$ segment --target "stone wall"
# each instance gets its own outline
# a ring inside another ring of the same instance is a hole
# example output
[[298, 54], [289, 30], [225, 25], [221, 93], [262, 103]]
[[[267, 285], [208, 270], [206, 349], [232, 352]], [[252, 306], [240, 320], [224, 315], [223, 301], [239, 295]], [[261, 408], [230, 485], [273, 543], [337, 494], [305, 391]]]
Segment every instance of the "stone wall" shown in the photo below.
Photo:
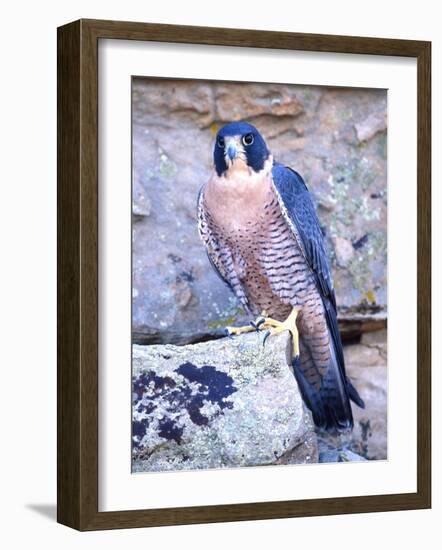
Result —
[[199, 188], [208, 178], [212, 169], [212, 152], [214, 136], [221, 125], [232, 120], [244, 119], [257, 126], [265, 138], [276, 159], [296, 169], [304, 178], [316, 201], [319, 217], [327, 238], [341, 316], [375, 314], [384, 319], [387, 300], [386, 277], [386, 217], [387, 213], [386, 174], [386, 91], [271, 84], [251, 84], [135, 78], [133, 82], [133, 327], [134, 341], [142, 343], [186, 343], [204, 339], [216, 334], [222, 326], [242, 321], [242, 312], [236, 300], [211, 268], [197, 233], [196, 201]]
[[352, 380], [365, 402], [365, 410], [353, 405], [354, 422], [355, 426], [349, 438], [349, 446], [355, 452], [368, 459], [388, 459], [387, 432], [387, 408], [388, 387], [387, 364], [387, 330], [381, 330], [363, 334], [359, 343], [345, 346], [344, 350], [347, 373]]

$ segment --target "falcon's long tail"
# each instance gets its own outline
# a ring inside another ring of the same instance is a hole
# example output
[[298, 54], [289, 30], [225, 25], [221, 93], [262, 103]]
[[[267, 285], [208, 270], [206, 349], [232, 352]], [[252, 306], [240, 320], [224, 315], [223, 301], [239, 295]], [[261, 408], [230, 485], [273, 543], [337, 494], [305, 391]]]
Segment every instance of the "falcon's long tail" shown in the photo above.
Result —
[[[322, 373], [320, 383], [315, 383], [307, 379], [303, 366], [305, 355], [310, 353], [307, 345], [303, 343], [301, 334], [301, 361], [298, 356], [293, 365], [296, 378], [305, 402], [312, 412], [314, 422], [319, 427], [331, 431], [343, 432], [353, 429], [353, 417], [350, 400], [354, 401], [359, 406], [364, 408], [364, 403], [357, 391], [346, 376], [343, 352], [335, 310], [332, 304], [325, 298], [324, 303], [325, 316], [329, 333], [329, 360], [327, 368]], [[311, 363], [313, 354], [309, 358]]]

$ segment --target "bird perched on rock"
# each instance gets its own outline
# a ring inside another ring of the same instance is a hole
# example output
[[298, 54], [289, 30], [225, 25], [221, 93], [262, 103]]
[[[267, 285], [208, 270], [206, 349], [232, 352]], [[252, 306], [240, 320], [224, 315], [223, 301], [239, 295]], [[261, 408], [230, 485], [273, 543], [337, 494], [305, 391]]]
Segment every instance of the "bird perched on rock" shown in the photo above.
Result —
[[211, 264], [250, 314], [260, 316], [249, 326], [228, 329], [231, 335], [263, 328], [273, 335], [288, 329], [292, 336], [292, 365], [300, 390], [317, 426], [332, 431], [344, 432], [354, 427], [350, 399], [363, 408], [364, 403], [346, 375], [342, 345], [338, 327], [335, 295], [323, 236], [311, 197], [304, 181], [297, 172], [275, 161], [259, 131], [247, 122], [232, 122], [218, 131], [214, 147], [214, 171], [210, 179], [201, 189], [198, 199], [198, 223], [200, 235], [206, 247]]

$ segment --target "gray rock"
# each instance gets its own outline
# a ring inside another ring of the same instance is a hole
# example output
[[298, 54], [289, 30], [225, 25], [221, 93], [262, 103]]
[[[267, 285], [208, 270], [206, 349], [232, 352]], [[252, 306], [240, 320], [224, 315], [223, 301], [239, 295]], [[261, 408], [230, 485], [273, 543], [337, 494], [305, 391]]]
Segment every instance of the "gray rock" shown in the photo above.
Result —
[[366, 119], [360, 122], [355, 124], [357, 135], [359, 142], [363, 142], [368, 140], [375, 136], [377, 133], [385, 131], [387, 127], [387, 120], [386, 113], [383, 109], [382, 111], [378, 112], [371, 113]]
[[273, 84], [262, 86], [245, 83], [220, 83], [213, 87], [215, 88], [214, 100], [216, 107], [217, 119], [224, 122], [229, 122], [233, 120], [237, 120], [254, 118], [262, 115], [280, 117], [295, 117], [303, 112], [303, 106], [296, 92], [296, 88], [292, 86]]
[[169, 345], [133, 346], [133, 472], [157, 471], [318, 462], [317, 443], [310, 412], [305, 407], [287, 357], [290, 344], [288, 335], [284, 334], [270, 338], [262, 346], [262, 334], [250, 334], [180, 347]]
[[362, 335], [361, 340], [361, 344], [376, 349], [381, 357], [384, 359], [384, 363], [386, 367], [387, 361], [387, 329], [369, 332]]
[[367, 460], [367, 459], [360, 455], [348, 449], [342, 449], [339, 453], [339, 462], [351, 462], [349, 461], [363, 462]]
[[388, 458], [387, 418], [388, 414], [387, 406], [388, 386], [387, 368], [383, 366], [371, 366], [367, 367], [354, 364], [348, 368], [349, 376], [356, 386], [366, 405], [365, 409], [353, 408], [355, 426], [352, 435], [352, 450], [371, 460], [384, 460]]
[[354, 452], [347, 448], [333, 448], [326, 445], [324, 446], [320, 444], [319, 447], [319, 463], [325, 463], [348, 462], [355, 462], [366, 461], [367, 459], [360, 455]]
[[354, 253], [354, 248], [352, 244], [349, 240], [338, 236], [334, 236], [333, 241], [336, 259], [336, 264], [341, 267], [345, 267], [349, 265], [349, 263], [353, 257]]
[[278, 160], [289, 165], [302, 174], [317, 202], [320, 219], [327, 236], [339, 306], [347, 310], [358, 311], [368, 306], [386, 310], [386, 287], [386, 134], [385, 129], [386, 91], [272, 84], [231, 83], [135, 78], [133, 84], [133, 336], [136, 343], [166, 343], [185, 344], [218, 335], [223, 326], [245, 322], [244, 313], [233, 295], [212, 270], [197, 232], [196, 201], [199, 188], [207, 180], [212, 169], [212, 148], [214, 136], [219, 126], [233, 119], [246, 118], [260, 129]]
[[378, 367], [386, 367], [387, 362], [385, 352], [386, 354], [386, 341], [384, 346], [376, 346], [361, 344], [351, 345], [345, 346], [345, 355], [346, 363], [351, 368]]

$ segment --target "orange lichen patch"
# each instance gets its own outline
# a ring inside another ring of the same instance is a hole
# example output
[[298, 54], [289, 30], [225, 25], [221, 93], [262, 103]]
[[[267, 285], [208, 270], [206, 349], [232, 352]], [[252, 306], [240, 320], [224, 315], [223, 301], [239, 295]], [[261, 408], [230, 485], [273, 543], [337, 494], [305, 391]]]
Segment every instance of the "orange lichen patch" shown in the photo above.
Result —
[[364, 296], [370, 304], [375, 304], [376, 302], [376, 296], [373, 290], [369, 289], [371, 290], [366, 291], [364, 295]]

